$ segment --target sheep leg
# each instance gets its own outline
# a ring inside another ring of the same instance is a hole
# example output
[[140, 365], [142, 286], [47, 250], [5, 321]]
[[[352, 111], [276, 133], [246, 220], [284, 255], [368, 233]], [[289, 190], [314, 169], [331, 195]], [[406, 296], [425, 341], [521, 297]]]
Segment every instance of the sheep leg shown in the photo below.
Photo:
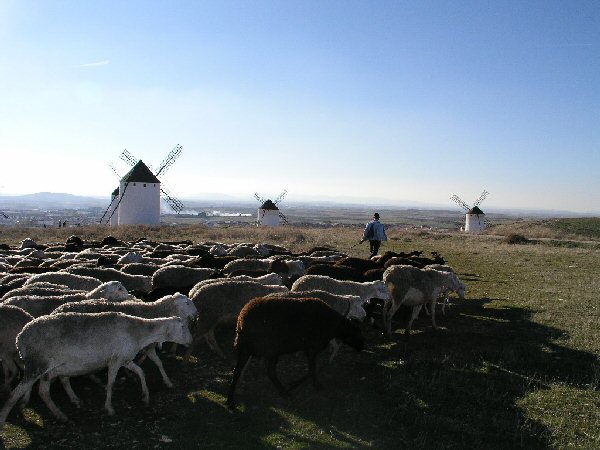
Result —
[[450, 299], [449, 295], [446, 295], [444, 298], [442, 305], [442, 312], [445, 316], [445, 312], [446, 306], [450, 311]]
[[8, 415], [14, 406], [19, 400], [23, 396], [30, 392], [34, 384], [40, 377], [38, 376], [31, 379], [25, 379], [20, 382], [11, 393], [8, 399], [5, 403], [0, 413], [0, 429], [2, 428], [5, 422]]
[[269, 378], [273, 383], [279, 392], [281, 396], [287, 399], [290, 395], [289, 393], [278, 379], [276, 371], [276, 365], [278, 361], [278, 356], [267, 359], [267, 373]]
[[329, 345], [331, 353], [328, 361], [331, 363], [339, 350], [340, 346], [338, 340], [334, 338], [329, 343]]
[[4, 388], [9, 389], [11, 383], [18, 373], [18, 369], [14, 361], [10, 358], [2, 359], [2, 363], [4, 374]]
[[308, 366], [308, 372], [303, 376], [289, 385], [288, 389], [291, 391], [297, 388], [309, 378], [311, 378], [314, 386], [316, 390], [321, 390], [324, 388], [317, 379], [316, 360], [317, 353], [313, 351], [306, 351], [305, 354], [307, 356]]
[[415, 319], [418, 315], [422, 307], [422, 304], [418, 305], [413, 306], [410, 319], [409, 320], [405, 330], [405, 335], [408, 339], [410, 337], [410, 333], [412, 326], [412, 324]]
[[388, 311], [386, 319], [387, 321], [386, 328], [387, 336], [391, 338], [392, 332], [392, 321], [393, 317], [400, 307], [402, 303], [400, 302], [401, 303], [392, 302]]
[[[238, 380], [238, 384], [242, 381], [245, 375], [247, 369], [252, 358], [253, 357], [249, 356], [247, 361], [243, 368]], [[243, 385], [242, 385], [239, 390], [242, 391], [243, 391]]]
[[193, 340], [189, 347], [186, 350], [184, 354], [182, 359], [184, 364], [188, 364], [189, 363], [189, 359], [192, 353], [192, 352], [197, 345], [197, 343], [199, 339], [196, 335], [194, 335]]
[[143, 401], [147, 406], [149, 403], [149, 393], [145, 379], [143, 370], [132, 361], [130, 361], [124, 366], [128, 369], [136, 373], [139, 377], [142, 389], [143, 397]]
[[163, 381], [167, 387], [172, 388], [173, 384], [167, 375], [164, 369], [162, 362], [156, 352], [156, 347], [153, 344], [145, 349], [145, 354], [158, 368], [162, 377]]
[[436, 308], [437, 296], [434, 296], [431, 301], [430, 303], [431, 307], [431, 317], [432, 325], [433, 329], [437, 330], [438, 328], [436, 322], [435, 316]]
[[317, 374], [316, 360], [318, 351], [310, 350], [307, 354], [309, 370], [309, 373], [312, 379], [313, 386], [318, 390], [322, 390], [323, 388], [322, 384], [318, 381]]
[[216, 340], [214, 333], [214, 329], [210, 329], [205, 335], [205, 338], [210, 348], [216, 353], [223, 359], [227, 359], [226, 358], [224, 354], [217, 343]]
[[59, 378], [62, 385], [70, 400], [75, 406], [79, 408], [81, 405], [81, 401], [78, 397], [74, 392], [70, 383], [70, 378], [66, 376], [61, 376]]
[[[391, 336], [391, 324], [390, 325], [390, 330], [388, 330], [388, 320], [389, 312], [392, 306], [393, 302], [393, 300], [384, 303], [382, 310], [382, 315], [383, 329], [384, 333], [388, 335], [388, 337]], [[390, 321], [391, 322], [391, 319], [389, 319]]]
[[12, 377], [9, 373], [9, 369], [6, 360], [1, 360], [3, 370], [4, 378], [4, 388], [7, 390], [10, 384], [10, 381], [12, 381]]
[[227, 403], [228, 408], [233, 409], [235, 405], [234, 397], [236, 385], [242, 378], [249, 361], [251, 357], [250, 353], [244, 348], [240, 347], [238, 350], [238, 357], [236, 365], [233, 373], [233, 377], [228, 394], [227, 400], [226, 405]]
[[48, 408], [50, 410], [57, 420], [64, 422], [68, 422], [67, 416], [59, 409], [53, 401], [50, 395], [49, 389], [50, 389], [51, 380], [49, 376], [46, 375], [41, 378], [39, 385], [38, 392], [40, 396]]
[[429, 316], [431, 315], [430, 310], [431, 308], [426, 304], [424, 304], [423, 307], [423, 309], [426, 315]]
[[187, 348], [183, 356], [183, 360], [184, 364], [187, 364], [191, 355], [193, 351], [197, 346], [200, 339], [205, 336], [204, 335], [200, 335], [196, 333], [194, 333], [193, 338], [193, 340], [189, 347]]
[[108, 365], [107, 379], [106, 388], [106, 393], [105, 408], [110, 416], [115, 414], [114, 410], [112, 407], [112, 393], [113, 385], [115, 381], [117, 373], [121, 365], [114, 363]]
[[91, 381], [100, 386], [103, 388], [105, 388], [105, 386], [102, 382], [99, 377], [94, 374], [88, 374], [87, 376]]

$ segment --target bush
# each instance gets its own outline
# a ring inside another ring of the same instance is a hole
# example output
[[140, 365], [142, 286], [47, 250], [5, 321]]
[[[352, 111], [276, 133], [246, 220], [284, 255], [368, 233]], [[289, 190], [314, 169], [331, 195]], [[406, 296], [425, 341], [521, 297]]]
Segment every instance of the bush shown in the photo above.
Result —
[[510, 244], [527, 244], [531, 242], [529, 239], [522, 235], [513, 233], [509, 235], [505, 238], [504, 242]]

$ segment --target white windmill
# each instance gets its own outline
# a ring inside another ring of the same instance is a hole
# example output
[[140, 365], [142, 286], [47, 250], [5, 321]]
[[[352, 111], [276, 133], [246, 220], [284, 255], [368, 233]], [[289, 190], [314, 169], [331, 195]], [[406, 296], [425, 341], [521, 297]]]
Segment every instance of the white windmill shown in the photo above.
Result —
[[285, 189], [277, 198], [274, 202], [269, 199], [265, 200], [257, 193], [253, 194], [261, 205], [258, 209], [257, 218], [257, 226], [265, 226], [276, 227], [280, 225], [282, 220], [286, 225], [288, 222], [286, 216], [281, 212], [277, 206], [277, 204], [281, 202], [287, 193]]
[[178, 145], [169, 152], [154, 174], [142, 160], [138, 160], [125, 149], [119, 157], [133, 167], [125, 176], [120, 177], [115, 168], [111, 166], [120, 179], [119, 187], [111, 195], [111, 203], [100, 220], [100, 223], [106, 223], [112, 225], [137, 224], [146, 224], [155, 225], [160, 223], [160, 201], [161, 197], [175, 212], [180, 213], [183, 209], [183, 203], [172, 195], [168, 191], [161, 183], [157, 176], [165, 173], [180, 155], [182, 151], [182, 147]]
[[473, 207], [470, 206], [462, 200], [455, 194], [450, 199], [455, 202], [464, 209], [466, 210], [465, 223], [464, 231], [466, 232], [475, 233], [483, 231], [486, 226], [485, 213], [478, 207], [489, 194], [485, 189], [475, 202], [474, 201]]

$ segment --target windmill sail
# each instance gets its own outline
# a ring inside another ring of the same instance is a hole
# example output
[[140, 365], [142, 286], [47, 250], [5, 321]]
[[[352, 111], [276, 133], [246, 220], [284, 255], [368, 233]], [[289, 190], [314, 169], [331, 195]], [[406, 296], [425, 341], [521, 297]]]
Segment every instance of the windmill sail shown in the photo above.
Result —
[[479, 206], [484, 199], [489, 195], [489, 192], [485, 190], [484, 190], [478, 199], [475, 201], [474, 206]]
[[276, 205], [283, 200], [283, 199], [287, 194], [287, 190], [284, 190], [276, 199], [274, 202], [275, 206]]
[[458, 204], [460, 206], [467, 211], [471, 209], [471, 207], [465, 202], [461, 199], [455, 194], [451, 197], [451, 200]]
[[182, 145], [178, 145], [173, 148], [161, 163], [155, 174], [157, 177], [162, 174], [166, 172], [168, 168], [172, 166], [177, 159], [182, 153]]
[[161, 186], [161, 191], [163, 200], [177, 213], [179, 214], [184, 208], [184, 206], [182, 202], [171, 194], [166, 188], [162, 187]]

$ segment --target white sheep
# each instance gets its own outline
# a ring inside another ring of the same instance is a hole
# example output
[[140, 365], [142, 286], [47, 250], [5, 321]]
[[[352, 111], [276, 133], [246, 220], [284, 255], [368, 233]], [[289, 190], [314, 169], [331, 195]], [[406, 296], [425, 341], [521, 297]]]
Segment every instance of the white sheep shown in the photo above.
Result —
[[191, 297], [198, 311], [198, 320], [194, 332], [194, 341], [187, 351], [184, 358], [187, 360], [199, 340], [204, 337], [211, 349], [223, 357], [224, 356], [215, 339], [214, 332], [217, 325], [225, 323], [234, 323], [242, 307], [255, 297], [260, 297], [275, 292], [289, 292], [285, 286], [265, 285], [252, 281], [234, 281], [227, 280], [202, 286]]
[[[112, 302], [108, 302], [101, 300], [76, 302], [64, 304], [52, 312], [52, 314], [57, 314], [69, 312], [88, 313], [113, 312], [120, 312], [128, 315], [150, 319], [154, 318], [178, 316], [190, 323], [196, 317], [198, 313], [194, 304], [187, 296], [177, 293], [177, 294], [166, 296], [154, 302], [127, 301], [118, 303]], [[166, 373], [160, 359], [156, 353], [156, 346], [152, 345], [145, 349], [144, 353], [157, 366], [166, 385], [171, 388], [173, 385]]]
[[25, 286], [11, 290], [5, 294], [0, 299], [0, 303], [11, 297], [17, 296], [38, 295], [59, 295], [67, 293], [77, 294], [78, 293], [85, 293], [87, 291], [73, 290], [64, 285], [60, 285], [44, 282], [35, 282]]
[[[443, 264], [431, 264], [426, 266], [423, 268], [446, 272], [450, 272], [455, 273], [454, 269], [451, 266]], [[446, 306], [450, 310], [450, 299], [449, 295], [451, 292], [455, 292], [458, 294], [460, 292], [456, 291], [447, 290], [440, 295], [443, 297], [442, 306], [442, 314], [446, 314], [445, 313]], [[430, 312], [428, 310], [427, 304], [424, 304], [424, 309], [429, 316]]]
[[56, 418], [63, 421], [68, 420], [51, 399], [49, 388], [53, 379], [59, 377], [67, 394], [73, 403], [79, 405], [79, 400], [70, 386], [69, 377], [91, 373], [108, 367], [105, 407], [109, 415], [113, 415], [112, 400], [112, 387], [120, 367], [125, 367], [137, 374], [141, 382], [144, 403], [149, 404], [149, 394], [142, 369], [133, 362], [136, 355], [147, 346], [156, 342], [171, 341], [185, 345], [189, 345], [193, 339], [187, 324], [179, 317], [152, 319], [145, 319], [118, 313], [109, 312], [94, 314], [64, 313], [35, 319], [26, 325], [17, 338], [17, 346], [22, 357], [24, 365], [24, 375], [18, 386], [13, 390], [0, 413], [0, 428], [4, 425], [9, 412], [19, 399], [23, 397], [27, 399], [34, 383], [40, 379], [39, 394], [43, 401]]
[[190, 267], [180, 265], [169, 265], [162, 267], [153, 274], [152, 279], [152, 288], [155, 289], [161, 287], [170, 287], [180, 289], [190, 289], [190, 287], [201, 281], [206, 280], [215, 274], [215, 269]]
[[341, 280], [337, 280], [327, 276], [315, 275], [304, 275], [294, 282], [291, 289], [292, 292], [300, 291], [321, 290], [340, 295], [355, 295], [361, 297], [364, 303], [368, 301], [372, 298], [376, 298], [386, 300], [390, 300], [390, 294], [383, 281], [362, 282], [357, 282]]
[[17, 374], [18, 370], [17, 366], [20, 366], [20, 360], [16, 346], [16, 338], [26, 324], [35, 318], [20, 308], [12, 305], [0, 305], [0, 359], [2, 363], [4, 374], [4, 384], [5, 388], [9, 387], [11, 382]]
[[26, 281], [25, 285], [37, 282], [46, 282], [64, 285], [72, 289], [78, 290], [91, 291], [101, 285], [101, 281], [95, 278], [73, 274], [65, 272], [48, 272], [50, 273], [45, 273], [33, 275]]
[[34, 317], [38, 317], [49, 314], [63, 304], [73, 302], [94, 299], [106, 299], [107, 301], [118, 302], [126, 300], [135, 300], [134, 296], [130, 295], [121, 283], [117, 281], [105, 282], [97, 288], [87, 293], [78, 293], [72, 294], [68, 292], [62, 295], [38, 296], [29, 295], [27, 296], [17, 296], [8, 298], [3, 304], [17, 306], [30, 314]]
[[85, 276], [92, 277], [104, 282], [111, 281], [119, 281], [129, 290], [136, 290], [147, 293], [152, 290], [151, 281], [151, 277], [140, 275], [131, 275], [112, 268], [94, 267], [70, 267], [64, 271], [75, 274]]
[[250, 281], [259, 283], [265, 285], [278, 285], [283, 286], [283, 278], [279, 274], [275, 273], [268, 273], [270, 274], [263, 275], [259, 277], [253, 277], [246, 275], [240, 275], [223, 279], [225, 278], [217, 278], [204, 280], [197, 283], [189, 292], [190, 298], [194, 296], [195, 294], [201, 287], [212, 283], [224, 281]]
[[226, 264], [223, 268], [223, 272], [226, 276], [233, 272], [240, 271], [267, 271], [272, 260], [267, 258], [265, 259], [237, 259]]
[[440, 294], [448, 290], [458, 291], [460, 297], [464, 299], [465, 287], [454, 273], [427, 269], [420, 269], [412, 266], [402, 265], [389, 266], [384, 273], [383, 281], [391, 293], [391, 300], [384, 304], [383, 313], [384, 330], [388, 336], [391, 336], [391, 324], [393, 316], [402, 304], [412, 307], [412, 313], [405, 330], [406, 337], [410, 335], [412, 323], [417, 316], [423, 304], [429, 303], [433, 328], [437, 329], [435, 318], [435, 304]]

